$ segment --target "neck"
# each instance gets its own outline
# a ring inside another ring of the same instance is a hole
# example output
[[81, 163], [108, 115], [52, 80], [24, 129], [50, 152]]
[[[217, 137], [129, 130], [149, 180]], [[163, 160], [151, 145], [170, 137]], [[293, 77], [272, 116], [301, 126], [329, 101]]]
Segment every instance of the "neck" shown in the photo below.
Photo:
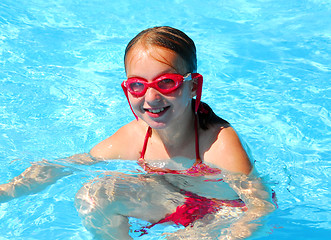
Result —
[[195, 139], [194, 122], [194, 114], [190, 108], [188, 112], [189, 113], [183, 115], [180, 120], [173, 121], [173, 124], [170, 124], [167, 128], [163, 129], [154, 129], [152, 130], [154, 135], [155, 136], [160, 139], [160, 140], [163, 144], [168, 150], [181, 148], [190, 142]]

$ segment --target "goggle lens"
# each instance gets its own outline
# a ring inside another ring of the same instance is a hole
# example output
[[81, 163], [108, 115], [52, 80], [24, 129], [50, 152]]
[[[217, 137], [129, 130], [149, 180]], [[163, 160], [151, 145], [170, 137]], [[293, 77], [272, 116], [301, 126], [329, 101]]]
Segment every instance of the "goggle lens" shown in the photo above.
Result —
[[128, 85], [128, 90], [131, 92], [135, 93], [139, 93], [143, 92], [145, 87], [143, 83], [139, 82], [133, 82], [129, 84]]
[[158, 85], [159, 89], [168, 89], [168, 90], [173, 88], [176, 87], [176, 84], [174, 80], [172, 79], [164, 79], [162, 80], [161, 80], [157, 82], [157, 87]]

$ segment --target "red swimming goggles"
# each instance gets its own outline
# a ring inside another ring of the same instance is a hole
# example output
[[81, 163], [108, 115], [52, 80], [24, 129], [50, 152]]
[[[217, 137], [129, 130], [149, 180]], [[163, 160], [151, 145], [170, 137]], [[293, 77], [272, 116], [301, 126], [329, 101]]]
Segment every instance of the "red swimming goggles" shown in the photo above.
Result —
[[133, 110], [128, 97], [128, 91], [133, 96], [138, 98], [144, 96], [148, 88], [152, 87], [158, 91], [162, 94], [166, 95], [171, 93], [178, 89], [182, 85], [184, 81], [189, 81], [193, 79], [197, 79], [197, 94], [196, 101], [195, 112], [197, 112], [201, 97], [202, 86], [203, 78], [201, 74], [195, 73], [189, 73], [184, 76], [179, 74], [173, 73], [167, 73], [155, 78], [152, 82], [148, 82], [146, 79], [138, 77], [133, 77], [129, 78], [125, 81], [123, 81], [121, 85], [129, 103], [131, 109], [137, 119], [138, 119], [136, 115]]

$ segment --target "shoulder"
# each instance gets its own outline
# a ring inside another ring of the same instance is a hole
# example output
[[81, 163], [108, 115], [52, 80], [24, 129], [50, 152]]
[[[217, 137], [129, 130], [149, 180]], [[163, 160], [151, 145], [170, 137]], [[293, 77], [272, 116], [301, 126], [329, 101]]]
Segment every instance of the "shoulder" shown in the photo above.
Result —
[[122, 127], [111, 136], [94, 146], [90, 151], [90, 155], [95, 158], [104, 160], [111, 159], [118, 159], [135, 160], [139, 158], [139, 152], [141, 149], [143, 143], [142, 141], [144, 133], [142, 126], [137, 121], [133, 121], [127, 124]]
[[219, 167], [227, 170], [233, 172], [248, 174], [252, 171], [253, 166], [244, 148], [236, 131], [229, 125], [217, 125], [208, 130], [214, 132], [211, 134], [215, 135], [214, 140], [211, 145], [209, 149], [205, 154], [205, 161], [213, 164]]

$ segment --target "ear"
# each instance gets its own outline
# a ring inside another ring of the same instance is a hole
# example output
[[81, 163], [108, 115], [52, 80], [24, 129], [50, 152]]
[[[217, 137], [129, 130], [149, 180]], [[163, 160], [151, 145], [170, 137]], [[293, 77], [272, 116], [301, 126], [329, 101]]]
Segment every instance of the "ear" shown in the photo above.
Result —
[[198, 79], [196, 78], [194, 78], [191, 83], [191, 98], [195, 97], [197, 95], [198, 83]]

